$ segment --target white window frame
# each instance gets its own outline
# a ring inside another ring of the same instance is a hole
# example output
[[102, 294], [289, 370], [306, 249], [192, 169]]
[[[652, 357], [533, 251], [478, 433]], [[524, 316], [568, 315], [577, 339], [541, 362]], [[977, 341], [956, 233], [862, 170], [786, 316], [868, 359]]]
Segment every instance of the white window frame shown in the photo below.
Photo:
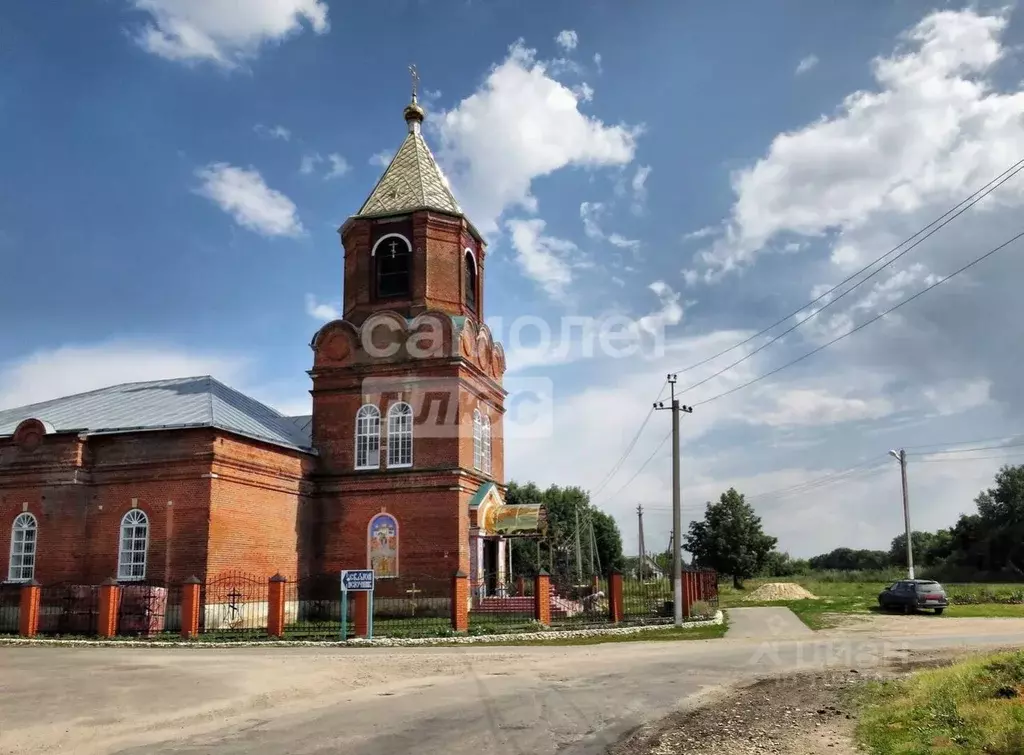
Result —
[[490, 475], [492, 471], [492, 454], [491, 431], [491, 423], [489, 417], [483, 417], [482, 436], [482, 457], [483, 462], [482, 469], [486, 474]]
[[38, 521], [32, 513], [22, 512], [14, 520], [11, 530], [11, 539], [9, 559], [8, 582], [23, 583], [31, 581], [34, 577], [36, 563], [38, 551]]
[[[119, 533], [118, 562], [118, 581], [143, 581], [146, 577], [150, 528], [149, 519], [146, 513], [140, 509], [134, 507], [122, 517]], [[136, 558], [141, 552], [141, 560]], [[141, 541], [141, 551], [138, 545]], [[126, 549], [126, 542], [130, 544]]]
[[365, 404], [356, 412], [355, 425], [354, 454], [354, 469], [359, 470], [371, 470], [380, 468], [381, 417], [379, 408], [372, 404]]
[[473, 464], [475, 470], [482, 470], [483, 458], [483, 424], [481, 412], [477, 409], [474, 409], [473, 418]]
[[390, 406], [388, 410], [387, 463], [388, 468], [408, 468], [413, 466], [413, 451], [414, 427], [412, 406], [405, 402], [399, 402]]

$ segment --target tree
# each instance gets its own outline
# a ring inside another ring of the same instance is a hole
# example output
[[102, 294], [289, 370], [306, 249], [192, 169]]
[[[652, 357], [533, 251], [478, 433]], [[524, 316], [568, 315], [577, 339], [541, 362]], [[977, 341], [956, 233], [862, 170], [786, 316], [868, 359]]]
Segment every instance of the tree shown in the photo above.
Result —
[[809, 569], [809, 565], [807, 561], [802, 559], [792, 559], [788, 553], [772, 550], [768, 555], [760, 574], [766, 577], [788, 577], [793, 575], [806, 573]]
[[731, 575], [735, 588], [742, 589], [744, 580], [758, 574], [764, 567], [778, 539], [764, 534], [760, 518], [754, 513], [753, 509], [734, 488], [729, 488], [715, 504], [708, 501], [703, 521], [692, 521], [683, 544], [686, 550], [693, 554], [695, 565], [712, 568], [721, 573]]

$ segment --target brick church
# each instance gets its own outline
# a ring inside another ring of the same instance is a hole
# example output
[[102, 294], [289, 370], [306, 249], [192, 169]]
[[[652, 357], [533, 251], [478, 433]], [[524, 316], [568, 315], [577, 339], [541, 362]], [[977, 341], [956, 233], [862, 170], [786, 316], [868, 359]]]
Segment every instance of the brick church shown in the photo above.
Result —
[[2, 581], [95, 584], [112, 577], [122, 582], [175, 583], [193, 575], [206, 582], [230, 570], [295, 578], [372, 566], [380, 578], [415, 576], [448, 578], [459, 569], [470, 576], [478, 594], [499, 591], [506, 578], [509, 537], [536, 534], [544, 525], [540, 506], [506, 506], [503, 499], [504, 352], [483, 322], [486, 243], [460, 208], [421, 133], [424, 112], [414, 96], [404, 115], [409, 133], [362, 207], [339, 228], [344, 255], [343, 318], [324, 325], [312, 338], [312, 416], [287, 417], [208, 376], [119, 385], [0, 412], [0, 548]]

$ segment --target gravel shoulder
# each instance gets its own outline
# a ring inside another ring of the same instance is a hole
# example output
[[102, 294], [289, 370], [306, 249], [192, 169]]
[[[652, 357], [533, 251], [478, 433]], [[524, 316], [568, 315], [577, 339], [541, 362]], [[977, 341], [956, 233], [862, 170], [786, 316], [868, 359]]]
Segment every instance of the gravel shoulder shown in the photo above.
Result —
[[684, 710], [636, 730], [609, 750], [609, 755], [769, 755], [855, 755], [861, 752], [855, 745], [856, 707], [851, 694], [868, 681], [898, 678], [920, 669], [946, 665], [971, 653], [963, 650], [954, 651], [909, 653], [905, 659], [870, 669], [829, 669], [760, 680], [738, 689], [718, 691], [702, 700], [699, 707]]

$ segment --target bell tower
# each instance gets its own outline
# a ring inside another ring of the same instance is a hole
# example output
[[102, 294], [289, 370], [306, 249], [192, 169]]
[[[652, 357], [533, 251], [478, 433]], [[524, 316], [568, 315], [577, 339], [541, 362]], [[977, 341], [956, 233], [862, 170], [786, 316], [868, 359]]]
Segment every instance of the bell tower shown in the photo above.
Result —
[[[309, 572], [374, 567], [380, 579], [415, 577], [448, 580], [459, 569], [482, 583], [482, 574], [505, 572], [505, 539], [496, 530], [504, 490], [503, 435], [505, 355], [483, 322], [485, 241], [463, 212], [421, 133], [425, 114], [417, 98], [418, 81], [414, 70], [412, 99], [403, 111], [407, 135], [361, 208], [339, 228], [344, 253], [343, 318], [326, 324], [313, 338], [313, 443], [318, 453], [316, 542], [307, 549], [316, 555]], [[374, 557], [378, 543], [389, 555]]]

